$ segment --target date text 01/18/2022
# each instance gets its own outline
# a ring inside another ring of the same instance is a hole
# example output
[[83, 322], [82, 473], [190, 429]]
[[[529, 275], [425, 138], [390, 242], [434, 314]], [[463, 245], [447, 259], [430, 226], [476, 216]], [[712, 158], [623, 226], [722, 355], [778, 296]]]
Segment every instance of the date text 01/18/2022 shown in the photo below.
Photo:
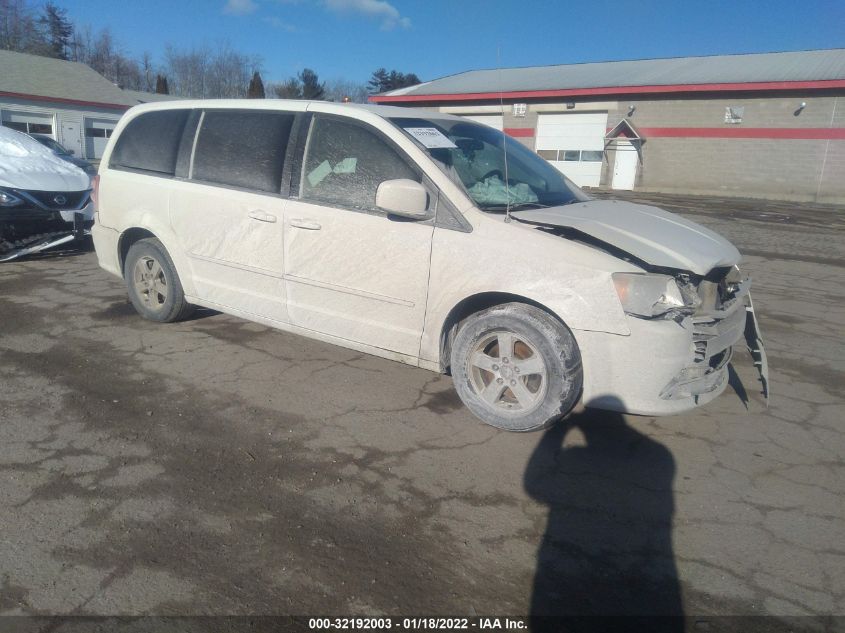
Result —
[[412, 617], [394, 618], [388, 617], [371, 618], [310, 618], [308, 624], [310, 630], [389, 630], [393, 629], [402, 630], [467, 630], [471, 629], [486, 630], [527, 630], [528, 624], [524, 619], [518, 618], [479, 617], [472, 618]]

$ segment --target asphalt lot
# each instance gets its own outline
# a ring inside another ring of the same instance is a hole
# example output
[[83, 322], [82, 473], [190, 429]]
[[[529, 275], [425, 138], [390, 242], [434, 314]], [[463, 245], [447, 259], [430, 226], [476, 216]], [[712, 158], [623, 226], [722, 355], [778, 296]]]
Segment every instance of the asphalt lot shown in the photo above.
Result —
[[543, 434], [507, 434], [480, 424], [462, 407], [447, 378], [207, 311], [189, 322], [161, 326], [143, 320], [129, 307], [121, 281], [98, 269], [93, 252], [53, 254], [0, 265], [0, 614], [416, 614], [641, 613], [818, 615], [845, 614], [845, 497], [843, 414], [845, 410], [845, 216], [841, 207], [629, 194], [628, 199], [655, 200], [730, 237], [744, 253], [771, 365], [773, 402], [765, 409], [748, 353], [736, 353], [733, 386], [717, 401], [690, 414], [660, 419], [584, 412]]

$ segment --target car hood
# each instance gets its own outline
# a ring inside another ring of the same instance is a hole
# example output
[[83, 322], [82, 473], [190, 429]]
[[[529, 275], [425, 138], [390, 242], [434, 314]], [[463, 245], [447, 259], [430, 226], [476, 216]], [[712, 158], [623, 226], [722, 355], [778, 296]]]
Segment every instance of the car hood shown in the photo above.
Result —
[[713, 231], [681, 217], [655, 207], [614, 200], [593, 200], [564, 206], [510, 212], [513, 218], [530, 224], [553, 227], [570, 228], [617, 248], [653, 266], [679, 269], [704, 276], [714, 268], [734, 265], [740, 261], [740, 253], [730, 242]]
[[43, 146], [31, 137], [5, 127], [0, 127], [0, 186], [26, 190], [55, 191], [80, 191], [88, 189], [90, 185], [90, 178], [83, 170], [54, 155], [52, 151]]
[[73, 171], [62, 172], [54, 171], [19, 171], [11, 174], [0, 172], [0, 186], [8, 187], [23, 190], [48, 191], [82, 191], [90, 188], [90, 177], [81, 168], [72, 166]]

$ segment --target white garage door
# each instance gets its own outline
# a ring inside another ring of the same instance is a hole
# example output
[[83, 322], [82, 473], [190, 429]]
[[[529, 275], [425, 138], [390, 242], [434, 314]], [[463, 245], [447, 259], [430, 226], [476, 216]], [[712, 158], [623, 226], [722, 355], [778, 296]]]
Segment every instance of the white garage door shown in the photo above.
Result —
[[101, 158], [106, 145], [117, 122], [117, 121], [109, 119], [103, 119], [85, 118], [85, 125], [86, 157], [89, 159], [97, 159]]
[[54, 133], [53, 124], [53, 116], [49, 114], [8, 110], [2, 110], [2, 125], [23, 132], [31, 134], [38, 134], [53, 137]]
[[578, 185], [595, 187], [600, 184], [604, 139], [607, 127], [607, 112], [593, 113], [539, 114], [536, 136], [536, 151], [542, 157], [548, 160], [557, 168]]
[[503, 115], [461, 115], [462, 117], [494, 128], [501, 131], [503, 130]]

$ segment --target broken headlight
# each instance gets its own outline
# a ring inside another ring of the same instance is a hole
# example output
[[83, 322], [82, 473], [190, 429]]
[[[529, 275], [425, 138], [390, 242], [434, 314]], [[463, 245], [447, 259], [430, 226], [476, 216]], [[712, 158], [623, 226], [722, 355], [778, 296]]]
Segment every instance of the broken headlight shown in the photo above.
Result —
[[15, 195], [10, 192], [0, 188], [0, 206], [5, 208], [18, 206], [24, 203], [24, 200]]
[[630, 315], [647, 318], [661, 317], [665, 315], [694, 312], [699, 302], [697, 298], [689, 293], [683, 292], [674, 278], [667, 275], [631, 273], [614, 273], [612, 276], [618, 296], [625, 312]]

